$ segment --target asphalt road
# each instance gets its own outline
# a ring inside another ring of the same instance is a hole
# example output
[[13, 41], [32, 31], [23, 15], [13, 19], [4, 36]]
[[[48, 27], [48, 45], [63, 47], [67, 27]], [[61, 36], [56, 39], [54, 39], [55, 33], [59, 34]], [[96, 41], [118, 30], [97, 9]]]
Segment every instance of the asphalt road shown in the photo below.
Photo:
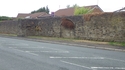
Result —
[[125, 52], [115, 51], [105, 50], [97, 49], [82, 47], [78, 47], [77, 45], [73, 46], [59, 44], [55, 44], [42, 42], [38, 42], [25, 40], [19, 39], [8, 38], [0, 37], [0, 70], [125, 70]]

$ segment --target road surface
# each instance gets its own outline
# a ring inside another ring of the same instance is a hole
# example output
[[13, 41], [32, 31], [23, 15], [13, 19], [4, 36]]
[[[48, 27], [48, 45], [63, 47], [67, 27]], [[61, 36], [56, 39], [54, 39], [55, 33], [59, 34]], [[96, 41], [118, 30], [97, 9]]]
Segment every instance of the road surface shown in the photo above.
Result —
[[9, 38], [0, 37], [0, 70], [125, 70], [125, 52], [113, 51], [97, 49], [83, 47], [73, 46], [59, 44], [55, 44], [42, 42], [31, 41], [19, 39]]

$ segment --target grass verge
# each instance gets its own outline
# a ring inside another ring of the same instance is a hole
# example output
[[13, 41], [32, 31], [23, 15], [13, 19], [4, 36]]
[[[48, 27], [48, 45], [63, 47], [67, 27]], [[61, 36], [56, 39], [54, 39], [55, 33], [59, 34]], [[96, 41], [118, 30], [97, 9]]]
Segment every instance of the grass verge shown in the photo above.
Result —
[[37, 36], [28, 36], [28, 38], [35, 38], [40, 39], [53, 40], [60, 40], [69, 41], [73, 41], [75, 39], [69, 38], [65, 38], [53, 37], [49, 37]]
[[[50, 37], [36, 36], [28, 36], [28, 38], [34, 38], [41, 39], [50, 40], [54, 40], [65, 41], [78, 42], [86, 42], [90, 43], [103, 44], [107, 44], [117, 46], [121, 46], [125, 47], [125, 42], [101, 42], [97, 41], [83, 40], [70, 38], [64, 38], [54, 37]], [[10, 36], [16, 36], [18, 35], [12, 34], [1, 34], [0, 32], [1, 35]]]
[[86, 43], [84, 42], [89, 43], [102, 44], [107, 44], [115, 46], [123, 46], [121, 47], [125, 46], [125, 42], [103, 42], [97, 41], [83, 40], [70, 38], [62, 38], [54, 37], [50, 37], [36, 36], [27, 36], [30, 38], [44, 39], [47, 40], [53, 40], [64, 41], [77, 42], [82, 42]]
[[49, 37], [37, 36], [28, 36], [28, 38], [35, 38], [40, 39], [51, 40], [64, 41], [77, 42], [83, 43], [81, 42], [85, 43], [89, 43], [102, 44], [108, 44], [108, 42], [103, 42], [95, 41], [85, 40], [77, 39], [69, 38], [65, 38], [53, 37]]
[[125, 48], [125, 42], [109, 42], [110, 45], [120, 46], [124, 46]]
[[15, 34], [4, 34], [0, 33], [0, 35], [7, 36], [18, 36]]

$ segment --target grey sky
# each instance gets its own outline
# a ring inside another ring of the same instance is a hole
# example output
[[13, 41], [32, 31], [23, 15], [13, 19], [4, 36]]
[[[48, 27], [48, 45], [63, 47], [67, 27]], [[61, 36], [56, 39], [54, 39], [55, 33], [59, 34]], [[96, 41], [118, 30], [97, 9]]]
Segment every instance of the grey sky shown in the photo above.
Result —
[[96, 5], [97, 5], [98, 2], [98, 4], [102, 9], [103, 10], [106, 12], [114, 11], [119, 9], [125, 7], [125, 0], [1, 0], [0, 3], [0, 16], [5, 16], [16, 17], [18, 13], [29, 13], [34, 10], [36, 10], [40, 8], [48, 5], [48, 6], [50, 10], [50, 12], [54, 11], [52, 12], [59, 10], [57, 9], [66, 8], [67, 5], [71, 5], [71, 6], [75, 4], [79, 5], [80, 6]]

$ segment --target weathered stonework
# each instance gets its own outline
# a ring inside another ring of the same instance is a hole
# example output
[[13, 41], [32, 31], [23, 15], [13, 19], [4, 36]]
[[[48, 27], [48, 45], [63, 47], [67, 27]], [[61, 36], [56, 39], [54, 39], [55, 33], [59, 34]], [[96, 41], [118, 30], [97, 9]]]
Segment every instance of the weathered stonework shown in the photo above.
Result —
[[20, 19], [17, 21], [0, 22], [0, 33], [6, 33], [17, 34], [19, 36], [39, 36], [56, 37], [71, 38], [75, 38], [91, 40], [100, 41], [116, 41], [125, 42], [125, 12], [121, 12], [117, 13], [103, 13], [91, 14], [80, 16], [74, 16], [62, 17], [68, 19], [72, 21], [75, 27], [76, 28], [70, 29], [68, 29], [61, 25], [62, 22], [61, 17], [53, 17], [38, 19]]
[[18, 30], [19, 32], [18, 21], [17, 20], [13, 21], [14, 20], [10, 21], [1, 21], [0, 24], [0, 33], [9, 34], [17, 34]]
[[125, 41], [125, 12], [120, 12], [122, 13], [103, 13], [99, 15], [96, 15], [92, 17], [91, 16], [91, 20], [87, 21], [84, 22], [84, 26], [83, 27], [85, 31], [85, 33], [83, 37], [85, 40], [86, 38], [92, 40], [107, 41]]

